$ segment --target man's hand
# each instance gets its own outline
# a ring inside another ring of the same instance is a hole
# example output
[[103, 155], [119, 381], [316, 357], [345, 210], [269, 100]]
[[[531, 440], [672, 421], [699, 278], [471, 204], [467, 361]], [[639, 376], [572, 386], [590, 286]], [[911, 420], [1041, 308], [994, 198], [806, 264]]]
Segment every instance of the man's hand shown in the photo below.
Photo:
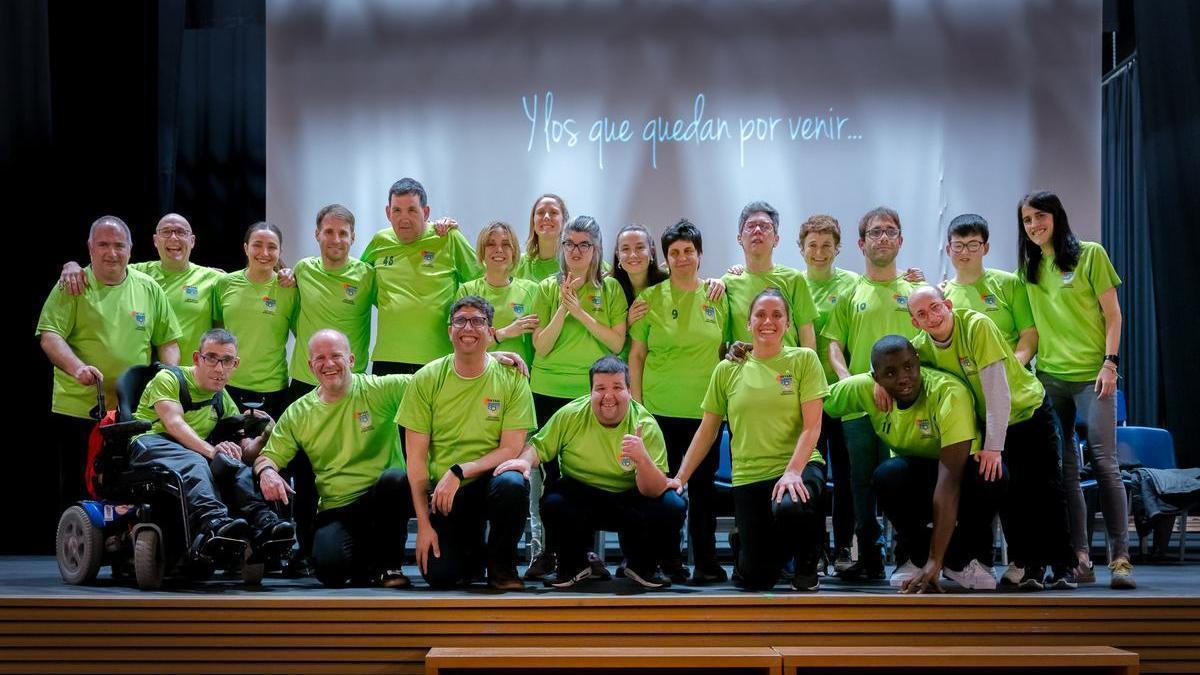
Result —
[[751, 352], [753, 348], [752, 344], [740, 341], [735, 341], [730, 344], [725, 358], [736, 363], [743, 363]]
[[519, 458], [513, 458], [503, 462], [496, 467], [493, 473], [494, 476], [498, 476], [503, 473], [509, 471], [515, 471], [521, 473], [526, 480], [530, 479], [531, 469], [530, 463], [526, 460]]
[[776, 503], [781, 503], [785, 493], [790, 494], [794, 503], [805, 503], [809, 500], [810, 496], [803, 482], [801, 473], [789, 470], [787, 470], [776, 483], [772, 492], [772, 500]]
[[893, 401], [891, 397], [883, 387], [875, 382], [873, 392], [874, 402], [878, 410], [882, 412], [890, 412]]
[[983, 477], [985, 481], [990, 482], [1000, 478], [1002, 474], [1002, 453], [999, 451], [989, 451], [985, 450], [973, 456], [975, 460], [979, 465], [979, 474]]
[[902, 275], [905, 281], [912, 283], [921, 283], [925, 282], [926, 278], [921, 268], [911, 267], [906, 269]]
[[280, 287], [290, 288], [295, 287], [297, 284], [293, 268], [283, 268], [278, 271], [278, 279]]
[[223, 454], [231, 458], [240, 462], [242, 455], [242, 449], [237, 443], [230, 441], [223, 441], [214, 447], [217, 454]]
[[684, 484], [676, 477], [671, 477], [667, 479], [667, 490], [675, 490], [677, 494], [682, 494], [684, 489]]
[[938, 582], [942, 566], [931, 560], [924, 565], [920, 572], [905, 582], [899, 591], [903, 593], [927, 593], [932, 592], [945, 593]]
[[433, 222], [433, 224], [436, 234], [443, 237], [447, 235], [450, 230], [458, 229], [458, 224], [455, 219], [447, 217], [442, 217]]
[[80, 384], [87, 387], [103, 382], [104, 378], [102, 372], [94, 366], [83, 364], [79, 368], [73, 375], [74, 379]]
[[86, 273], [75, 261], [69, 261], [64, 265], [60, 275], [59, 284], [60, 288], [69, 295], [74, 296], [82, 294], [89, 285], [87, 279]]
[[295, 494], [294, 490], [290, 486], [275, 469], [268, 467], [261, 472], [259, 478], [260, 489], [264, 498], [269, 501], [280, 501], [285, 505], [289, 504], [288, 494]]
[[729, 275], [739, 276], [744, 273], [745, 269], [744, 265], [735, 264], [729, 267], [726, 271]]
[[440, 558], [440, 550], [437, 532], [431, 525], [419, 526], [415, 546], [415, 552], [418, 566], [422, 574], [427, 574], [429, 554], [432, 549], [433, 557]]
[[437, 484], [431, 496], [431, 509], [433, 513], [438, 513], [444, 515], [449, 515], [453, 507], [453, 502], [461, 482], [451, 471], [447, 470]]
[[635, 434], [625, 434], [622, 441], [621, 447], [620, 460], [623, 467], [627, 459], [635, 466], [640, 467], [651, 461], [644, 444], [642, 436], [643, 432], [643, 427], [640, 423]]

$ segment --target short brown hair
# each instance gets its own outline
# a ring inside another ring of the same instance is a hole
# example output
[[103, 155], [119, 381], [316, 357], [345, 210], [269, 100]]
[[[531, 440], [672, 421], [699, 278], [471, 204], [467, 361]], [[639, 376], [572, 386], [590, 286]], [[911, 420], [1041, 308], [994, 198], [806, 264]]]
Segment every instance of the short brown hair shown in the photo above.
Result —
[[332, 217], [345, 221], [353, 231], [355, 224], [355, 218], [352, 212], [346, 207], [340, 204], [328, 204], [320, 210], [316, 217], [316, 225], [318, 230], [320, 230], [322, 222], [326, 217]]
[[831, 216], [822, 214], [809, 217], [801, 226], [797, 242], [800, 247], [803, 247], [803, 243], [806, 237], [811, 234], [828, 234], [832, 235], [836, 246], [840, 246], [840, 226], [837, 220]]
[[867, 212], [859, 221], [859, 239], [866, 239], [866, 230], [872, 220], [879, 219], [891, 220], [902, 233], [902, 228], [900, 218], [897, 212], [889, 207], [879, 206]]
[[513, 227], [505, 221], [491, 221], [482, 228], [477, 238], [475, 249], [477, 261], [484, 266], [485, 249], [488, 237], [494, 230], [501, 230], [509, 242], [512, 249], [512, 262], [507, 271], [514, 269], [519, 261], [521, 256], [518, 239]]

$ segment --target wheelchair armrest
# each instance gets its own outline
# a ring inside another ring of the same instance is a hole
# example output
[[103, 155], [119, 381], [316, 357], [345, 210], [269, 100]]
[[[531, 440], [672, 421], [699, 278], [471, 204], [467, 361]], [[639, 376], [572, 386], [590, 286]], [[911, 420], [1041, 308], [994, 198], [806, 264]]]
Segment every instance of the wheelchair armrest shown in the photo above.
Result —
[[145, 420], [131, 420], [126, 422], [120, 422], [100, 427], [101, 437], [107, 440], [112, 438], [124, 436], [131, 437], [138, 434], [148, 432], [152, 427], [152, 422]]

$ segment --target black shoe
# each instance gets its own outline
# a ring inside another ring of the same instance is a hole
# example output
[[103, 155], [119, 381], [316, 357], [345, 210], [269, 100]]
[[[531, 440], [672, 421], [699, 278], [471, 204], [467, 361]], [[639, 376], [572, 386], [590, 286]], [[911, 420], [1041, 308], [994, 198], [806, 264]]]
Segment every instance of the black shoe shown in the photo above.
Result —
[[489, 567], [487, 574], [487, 586], [492, 589], [503, 591], [512, 591], [525, 590], [525, 584], [518, 575], [514, 565], [510, 565], [504, 566], [498, 565], [493, 568]]
[[849, 548], [843, 547], [837, 550], [833, 564], [835, 575], [839, 575], [844, 571], [853, 565], [851, 553]]
[[630, 580], [647, 589], [657, 589], [669, 587], [672, 584], [670, 580], [655, 572], [651, 572], [639, 573], [631, 567], [626, 567], [625, 572], [625, 577]]
[[593, 552], [589, 552], [587, 555], [588, 562], [591, 569], [591, 578], [604, 581], [611, 580], [612, 576], [605, 565], [603, 560]]
[[1039, 566], [1027, 566], [1023, 576], [1016, 586], [1021, 590], [1026, 591], [1041, 591], [1044, 587], [1044, 579], [1046, 572], [1045, 567]]
[[523, 577], [526, 581], [536, 581], [541, 580], [554, 571], [557, 564], [557, 560], [555, 555], [549, 551], [545, 551], [535, 558], [527, 569]]
[[820, 586], [818, 575], [816, 574], [814, 565], [805, 564], [803, 565], [798, 565], [797, 571], [793, 576], [791, 582], [791, 586], [793, 590], [804, 592], [815, 592], [819, 590]]
[[1074, 571], [1069, 568], [1063, 567], [1054, 567], [1042, 585], [1049, 590], [1074, 590], [1079, 586], [1074, 574]]
[[837, 574], [840, 579], [850, 581], [881, 580], [885, 577], [883, 559], [877, 550], [860, 556], [860, 559]]
[[399, 589], [408, 588], [412, 585], [410, 579], [399, 569], [387, 570], [380, 574], [378, 582], [380, 586], [388, 588]]
[[294, 556], [288, 561], [284, 571], [286, 578], [302, 578], [312, 576], [315, 571], [315, 565], [313, 560], [309, 557], [302, 557]]
[[207, 522], [202, 529], [202, 533], [209, 538], [219, 538], [244, 541], [249, 542], [251, 535], [251, 527], [247, 521], [241, 518], [231, 518], [227, 516], [214, 518]]
[[554, 579], [544, 579], [542, 583], [546, 586], [561, 589], [567, 589], [592, 578], [593, 578], [591, 565], [584, 567], [573, 574], [560, 569], [555, 575]]
[[684, 566], [680, 560], [674, 560], [662, 564], [662, 572], [673, 584], [686, 584], [689, 580], [691, 576], [690, 572], [686, 566]]
[[723, 583], [728, 582], [728, 576], [725, 570], [714, 560], [709, 561], [697, 562], [688, 584], [695, 586], [701, 586], [710, 584]]
[[296, 529], [293, 522], [277, 519], [272, 523], [265, 527], [261, 527], [255, 531], [252, 542], [252, 546], [256, 549], [267, 544], [276, 542], [280, 545], [286, 544], [289, 548], [295, 536]]

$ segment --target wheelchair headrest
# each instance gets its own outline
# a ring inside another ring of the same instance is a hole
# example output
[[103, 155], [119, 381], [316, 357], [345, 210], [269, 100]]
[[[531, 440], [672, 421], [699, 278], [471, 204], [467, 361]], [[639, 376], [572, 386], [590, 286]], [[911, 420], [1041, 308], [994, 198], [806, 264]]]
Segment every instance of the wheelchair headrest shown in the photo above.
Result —
[[116, 388], [118, 401], [118, 422], [126, 422], [132, 420], [144, 389], [160, 369], [158, 362], [154, 364], [134, 366], [125, 371], [118, 379]]

